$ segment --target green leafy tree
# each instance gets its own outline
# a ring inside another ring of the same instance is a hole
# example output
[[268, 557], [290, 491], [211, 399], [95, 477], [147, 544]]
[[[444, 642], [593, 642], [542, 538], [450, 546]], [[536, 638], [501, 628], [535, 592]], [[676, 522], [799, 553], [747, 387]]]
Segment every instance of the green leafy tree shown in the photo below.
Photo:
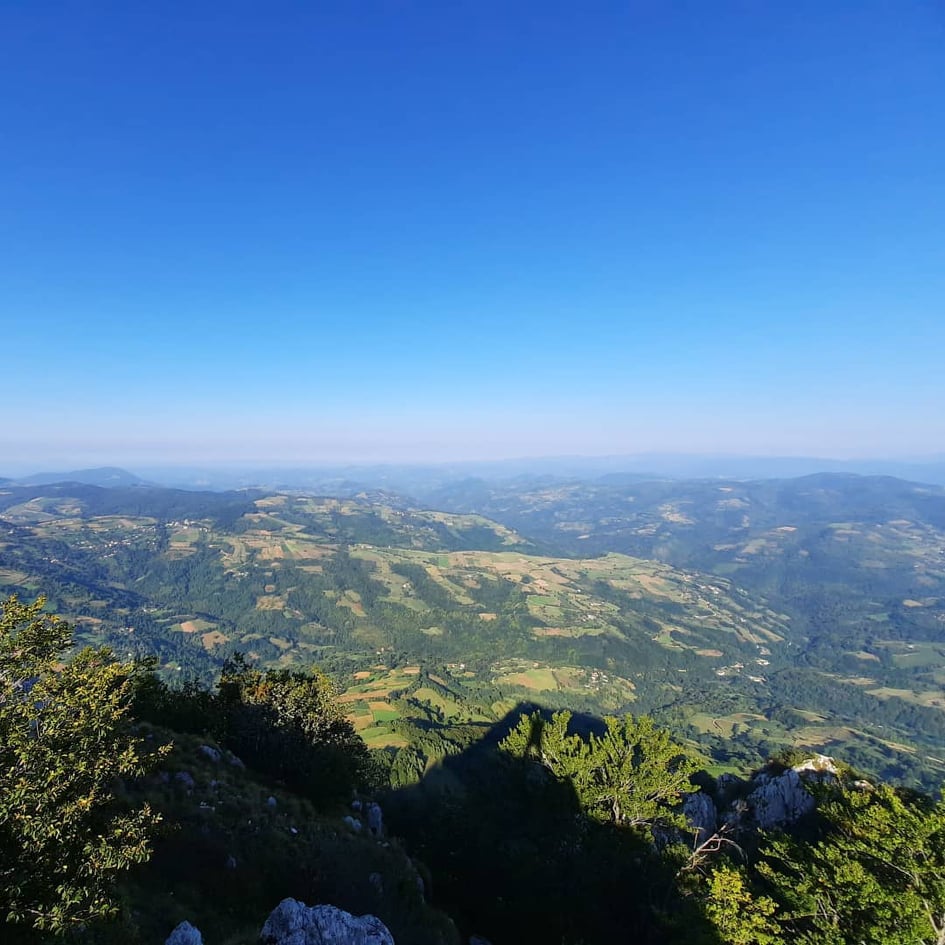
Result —
[[122, 809], [113, 790], [120, 779], [142, 774], [144, 766], [138, 743], [129, 732], [128, 707], [131, 695], [133, 666], [118, 662], [108, 649], [84, 649], [65, 661], [64, 654], [72, 644], [72, 629], [57, 617], [43, 613], [44, 599], [22, 605], [15, 596], [4, 601], [0, 615], [0, 908], [4, 920], [21, 930], [16, 934], [29, 937], [29, 930], [55, 934], [116, 912], [112, 889], [120, 872], [149, 858], [149, 835], [158, 818], [146, 805], [139, 810]]
[[842, 783], [819, 788], [821, 832], [812, 839], [780, 834], [763, 839], [755, 866], [738, 870], [723, 862], [706, 875], [702, 895], [703, 911], [723, 941], [734, 945], [788, 941], [817, 945], [859, 945], [866, 942], [888, 945], [945, 945], [945, 803], [888, 786], [872, 787], [861, 784], [846, 788]]
[[708, 888], [705, 900], [705, 914], [726, 945], [777, 945], [781, 940], [779, 927], [772, 917], [777, 908], [773, 900], [763, 895], [753, 895], [743, 873], [727, 865], [722, 865], [712, 871], [708, 878]]
[[794, 941], [833, 945], [871, 941], [892, 945], [945, 945], [945, 803], [885, 786], [836, 788], [826, 794], [819, 809], [827, 827], [823, 838], [811, 843], [785, 836], [774, 838], [764, 850], [756, 871], [781, 902], [785, 926]]
[[348, 797], [355, 788], [375, 787], [376, 772], [367, 747], [337, 704], [335, 690], [329, 678], [319, 671], [258, 670], [250, 666], [239, 655], [224, 666], [218, 686], [216, 705], [220, 735], [225, 744], [251, 764], [285, 781], [314, 800], [333, 800]]
[[501, 748], [514, 757], [531, 759], [541, 764], [556, 778], [566, 780], [571, 784], [583, 809], [595, 819], [612, 824], [650, 829], [657, 825], [683, 827], [686, 821], [675, 808], [684, 792], [692, 790], [689, 779], [698, 767], [685, 750], [647, 716], [605, 717], [606, 731], [600, 736], [592, 733], [586, 739], [577, 734], [569, 734], [571, 712], [561, 710], [546, 722], [538, 712], [524, 717], [502, 743]]

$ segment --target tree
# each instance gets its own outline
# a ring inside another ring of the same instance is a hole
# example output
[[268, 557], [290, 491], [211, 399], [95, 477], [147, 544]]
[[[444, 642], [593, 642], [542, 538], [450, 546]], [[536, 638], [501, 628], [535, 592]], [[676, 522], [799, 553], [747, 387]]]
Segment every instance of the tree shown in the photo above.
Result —
[[945, 945], [945, 803], [885, 785], [874, 787], [858, 782], [848, 787], [841, 782], [820, 787], [819, 834], [810, 840], [779, 833], [763, 838], [757, 862], [746, 871], [722, 864], [711, 872], [702, 898], [705, 914], [725, 942], [744, 943], [787, 941], [816, 945], [852, 945], [873, 941], [885, 945]]
[[873, 941], [897, 945], [945, 945], [945, 804], [887, 786], [837, 786], [827, 791], [819, 808], [826, 829], [821, 839], [806, 843], [788, 836], [773, 838], [763, 850], [757, 872], [783, 906], [784, 924], [794, 941], [837, 945]]
[[56, 934], [116, 912], [112, 891], [119, 873], [149, 857], [149, 834], [159, 818], [146, 805], [136, 810], [121, 809], [113, 789], [119, 779], [141, 774], [145, 766], [137, 740], [130, 734], [127, 712], [131, 694], [132, 665], [119, 663], [107, 648], [84, 649], [63, 663], [63, 655], [72, 644], [72, 628], [58, 618], [43, 612], [44, 598], [22, 605], [14, 595], [3, 603], [0, 618], [0, 907], [4, 920], [21, 928]]
[[256, 670], [238, 654], [224, 665], [218, 687], [216, 709], [219, 714], [219, 735], [226, 745], [250, 763], [315, 800], [335, 800], [349, 797], [353, 788], [374, 786], [376, 773], [367, 747], [338, 706], [333, 685], [328, 677], [319, 671]]
[[776, 911], [776, 904], [769, 898], [763, 895], [753, 896], [742, 872], [727, 865], [721, 865], [709, 874], [704, 913], [727, 945], [776, 945], [781, 941], [779, 928], [772, 918]]
[[515, 757], [531, 759], [539, 763], [558, 779], [566, 779], [571, 783], [583, 809], [595, 819], [613, 824], [651, 829], [656, 825], [682, 827], [686, 824], [682, 815], [674, 809], [684, 792], [692, 790], [689, 779], [698, 767], [682, 746], [673, 741], [668, 732], [658, 728], [649, 716], [605, 717], [606, 731], [601, 737], [593, 733], [586, 739], [577, 734], [568, 734], [571, 712], [560, 711], [547, 721], [537, 712], [524, 717], [502, 743], [501, 748]]

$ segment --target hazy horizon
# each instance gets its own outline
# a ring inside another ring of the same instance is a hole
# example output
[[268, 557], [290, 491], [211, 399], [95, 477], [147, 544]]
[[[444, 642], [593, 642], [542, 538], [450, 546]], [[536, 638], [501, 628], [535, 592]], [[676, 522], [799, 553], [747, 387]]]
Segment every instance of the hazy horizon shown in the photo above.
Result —
[[233, 463], [446, 462], [524, 457], [663, 453], [859, 457], [935, 455], [945, 451], [945, 257], [945, 122], [945, 13], [934, 4], [875, 2], [844, 8], [803, 1], [789, 6], [601, 4], [592, 11], [536, 3], [265, 7], [196, 2], [184, 8], [9, 6], [0, 13], [0, 77], [8, 89], [0, 167], [5, 206], [0, 238], [0, 317], [7, 356], [1, 376], [0, 463], [69, 466]]
[[442, 460], [348, 460], [340, 459], [303, 462], [263, 458], [234, 461], [112, 461], [87, 465], [77, 462], [6, 461], [0, 470], [0, 477], [21, 478], [114, 468], [145, 478], [167, 476], [171, 482], [177, 477], [207, 473], [213, 476], [250, 476], [256, 474], [285, 475], [289, 481], [294, 474], [365, 472], [427, 471], [437, 473], [478, 474], [558, 474], [594, 476], [609, 473], [668, 475], [675, 478], [724, 476], [758, 478], [804, 475], [815, 472], [849, 471], [858, 473], [895, 475], [907, 478], [910, 473], [930, 473], [934, 482], [945, 481], [945, 454], [885, 456], [839, 457], [795, 455], [764, 455], [682, 452], [597, 455], [566, 454]]

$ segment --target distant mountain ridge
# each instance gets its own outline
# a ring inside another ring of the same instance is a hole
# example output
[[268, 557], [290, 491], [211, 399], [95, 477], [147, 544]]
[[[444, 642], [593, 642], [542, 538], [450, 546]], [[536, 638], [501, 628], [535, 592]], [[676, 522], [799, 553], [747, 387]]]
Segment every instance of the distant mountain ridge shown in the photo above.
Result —
[[155, 484], [121, 468], [107, 466], [61, 472], [43, 472], [20, 478], [0, 479], [5, 485], [26, 486], [41, 486], [67, 482], [73, 482], [107, 488], [137, 486], [151, 486]]
[[623, 477], [628, 480], [655, 479], [731, 479], [740, 480], [789, 479], [821, 473], [885, 476], [945, 486], [945, 456], [933, 455], [914, 460], [876, 459], [843, 460], [813, 457], [708, 456], [680, 454], [642, 454], [638, 455], [587, 457], [544, 457], [503, 460], [424, 463], [329, 463], [195, 467], [150, 467], [140, 470], [145, 476], [169, 486], [215, 490], [252, 487], [275, 489], [302, 489], [352, 495], [366, 488], [382, 488], [417, 496], [472, 478], [490, 481], [519, 481], [527, 479], [590, 480], [605, 477]]
[[812, 457], [784, 457], [678, 454], [633, 454], [605, 456], [559, 456], [473, 461], [398, 463], [314, 462], [310, 464], [218, 463], [207, 466], [192, 466], [186, 463], [139, 467], [137, 474], [120, 467], [108, 466], [58, 472], [40, 472], [22, 476], [0, 476], [0, 484], [43, 485], [69, 481], [105, 487], [147, 485], [205, 491], [260, 488], [272, 491], [296, 490], [350, 497], [377, 488], [420, 499], [468, 480], [522, 484], [537, 480], [630, 483], [648, 480], [724, 479], [741, 481], [798, 478], [822, 473], [868, 476], [890, 476], [915, 482], [945, 486], [945, 456], [936, 454], [914, 459], [835, 459]]

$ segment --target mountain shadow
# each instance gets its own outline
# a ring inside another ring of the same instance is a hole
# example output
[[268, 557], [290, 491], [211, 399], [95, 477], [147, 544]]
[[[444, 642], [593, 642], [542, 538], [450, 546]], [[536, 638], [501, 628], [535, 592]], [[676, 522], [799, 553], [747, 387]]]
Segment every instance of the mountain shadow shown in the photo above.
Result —
[[[534, 706], [522, 703], [489, 729], [485, 737], [460, 754], [449, 756], [426, 773], [418, 783], [391, 791], [383, 801], [388, 825], [429, 868], [433, 877], [432, 902], [452, 915], [465, 934], [482, 934], [494, 945], [519, 945], [530, 942], [563, 945], [622, 942], [645, 943], [716, 943], [720, 941], [697, 910], [676, 896], [675, 865], [636, 831], [597, 822], [584, 815], [572, 784], [554, 779], [535, 762], [511, 758], [497, 749], [500, 742]], [[571, 729], [583, 733], [603, 730], [604, 722], [594, 716], [577, 715]]]

